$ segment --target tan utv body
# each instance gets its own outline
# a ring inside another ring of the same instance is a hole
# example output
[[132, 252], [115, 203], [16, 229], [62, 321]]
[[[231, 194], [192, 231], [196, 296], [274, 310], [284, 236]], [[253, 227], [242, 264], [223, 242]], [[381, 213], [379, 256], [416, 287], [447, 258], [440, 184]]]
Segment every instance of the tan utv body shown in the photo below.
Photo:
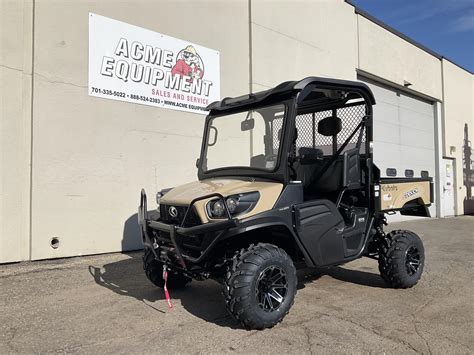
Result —
[[393, 288], [410, 288], [421, 278], [424, 264], [424, 247], [416, 233], [404, 230], [384, 232], [387, 213], [429, 217], [429, 207], [433, 200], [433, 183], [430, 177], [383, 177], [373, 161], [373, 107], [376, 98], [364, 83], [312, 77], [297, 81], [288, 81], [266, 91], [223, 100], [209, 105], [200, 156], [196, 163], [198, 170], [198, 181], [160, 191], [156, 196], [157, 207], [149, 210], [145, 190], [141, 192], [138, 220], [145, 249], [144, 268], [147, 276], [157, 287], [181, 288], [192, 280], [213, 279], [222, 284], [224, 297], [228, 311], [247, 329], [271, 328], [283, 319], [293, 305], [297, 287], [296, 266], [325, 267], [343, 264], [364, 256], [378, 260], [381, 277]]
[[[218, 193], [226, 197], [238, 194], [252, 192], [259, 192], [260, 198], [253, 209], [238, 217], [241, 219], [255, 215], [261, 212], [267, 211], [272, 209], [281, 193], [284, 184], [273, 182], [247, 181], [236, 179], [230, 179], [216, 178], [193, 182], [179, 186], [171, 190], [164, 196], [160, 202], [165, 205], [176, 206], [189, 206], [193, 200], [209, 194]], [[195, 206], [198, 215], [202, 223], [215, 221], [219, 220], [208, 215], [205, 206], [212, 198], [200, 200]]]

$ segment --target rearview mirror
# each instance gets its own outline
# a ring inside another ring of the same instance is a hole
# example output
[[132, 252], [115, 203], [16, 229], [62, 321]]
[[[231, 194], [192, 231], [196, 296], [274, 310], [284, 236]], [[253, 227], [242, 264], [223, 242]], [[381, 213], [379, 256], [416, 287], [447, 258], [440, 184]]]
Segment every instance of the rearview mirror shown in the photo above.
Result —
[[338, 134], [341, 130], [342, 128], [342, 122], [340, 118], [335, 116], [331, 116], [323, 119], [318, 123], [318, 133], [319, 133], [325, 136], [334, 136]]
[[248, 131], [253, 129], [255, 124], [255, 122], [253, 118], [249, 118], [251, 119], [247, 119], [241, 122], [241, 131]]

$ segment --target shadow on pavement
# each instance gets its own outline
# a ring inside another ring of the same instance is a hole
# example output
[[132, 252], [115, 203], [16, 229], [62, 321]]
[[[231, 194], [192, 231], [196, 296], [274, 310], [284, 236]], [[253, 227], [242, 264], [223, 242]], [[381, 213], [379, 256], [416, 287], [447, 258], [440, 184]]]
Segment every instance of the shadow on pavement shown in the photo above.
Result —
[[388, 287], [383, 280], [379, 274], [357, 270], [353, 270], [347, 269], [340, 267], [335, 267], [324, 270], [324, 274], [338, 280], [355, 284], [363, 286], [378, 288], [388, 288]]
[[[134, 298], [155, 310], [162, 313], [166, 312], [166, 303], [162, 302], [158, 305], [153, 303], [160, 300], [165, 300], [163, 291], [154, 285], [146, 278], [142, 264], [142, 251], [124, 253], [130, 258], [97, 266], [89, 266], [89, 272], [97, 284], [110, 290], [117, 294]], [[195, 316], [224, 327], [241, 328], [239, 324], [228, 314], [221, 294], [222, 286], [211, 280], [201, 282], [194, 281], [183, 289], [170, 291], [172, 299], [179, 299], [183, 308]], [[367, 272], [347, 269], [339, 267], [319, 269], [298, 269], [298, 289], [302, 289], [307, 284], [317, 280], [324, 274], [338, 280], [371, 287], [386, 287], [380, 275]], [[125, 220], [122, 243], [122, 250], [135, 250], [143, 248], [136, 213]], [[157, 212], [149, 211], [150, 215]]]
[[[142, 263], [141, 252], [135, 252], [131, 253], [125, 253], [131, 258], [97, 266], [89, 265], [89, 272], [97, 284], [110, 290], [117, 294], [124, 296], [132, 297], [161, 313], [165, 313], [167, 309], [166, 303], [154, 304], [157, 301], [165, 299], [163, 290], [155, 286], [147, 279], [143, 270]], [[221, 295], [221, 286], [217, 283], [210, 280], [199, 282], [194, 281], [181, 290], [169, 290], [173, 301], [180, 300], [181, 306], [193, 315], [206, 321], [211, 322], [224, 327], [237, 328], [242, 328], [227, 312], [224, 301]]]
[[298, 289], [303, 289], [307, 283], [310, 283], [317, 280], [321, 277], [325, 275], [329, 276], [334, 279], [363, 286], [378, 288], [386, 288], [388, 287], [380, 276], [379, 274], [357, 270], [346, 269], [339, 266], [338, 267], [322, 268], [313, 268], [315, 269], [306, 268], [298, 270]]
[[[163, 301], [160, 305], [152, 304], [159, 300], [164, 300], [164, 292], [152, 284], [145, 276], [142, 265], [141, 252], [124, 253], [131, 258], [98, 266], [89, 266], [89, 271], [97, 284], [110, 290], [117, 294], [135, 298], [155, 310], [162, 313], [166, 312], [166, 305]], [[221, 293], [221, 285], [211, 280], [201, 282], [194, 281], [182, 290], [170, 290], [173, 301], [179, 299], [183, 308], [195, 316], [220, 326], [234, 328], [242, 328], [227, 312]], [[307, 284], [317, 280], [323, 275], [327, 275], [335, 279], [370, 287], [385, 287], [383, 281], [380, 276], [372, 273], [335, 267], [327, 269], [304, 269], [298, 270], [298, 289], [302, 289]]]

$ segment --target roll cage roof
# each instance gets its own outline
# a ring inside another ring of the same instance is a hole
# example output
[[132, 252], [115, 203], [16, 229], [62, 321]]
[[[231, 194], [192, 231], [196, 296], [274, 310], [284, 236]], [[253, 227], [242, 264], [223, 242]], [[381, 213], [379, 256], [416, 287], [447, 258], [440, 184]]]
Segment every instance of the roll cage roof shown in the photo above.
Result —
[[210, 111], [210, 115], [216, 115], [223, 114], [223, 111], [232, 111], [241, 109], [247, 106], [263, 103], [270, 103], [276, 100], [280, 101], [285, 98], [298, 94], [298, 104], [302, 103], [303, 100], [310, 99], [312, 94], [314, 95], [314, 91], [326, 93], [317, 100], [319, 105], [329, 104], [342, 99], [338, 96], [338, 92], [349, 92], [349, 96], [344, 97], [344, 101], [354, 98], [358, 98], [358, 93], [370, 105], [375, 105], [375, 99], [371, 91], [367, 85], [361, 82], [333, 79], [318, 77], [308, 77], [298, 81], [290, 81], [284, 82], [271, 89], [255, 93], [248, 94], [234, 98], [228, 97], [212, 103], [207, 106], [206, 110]]
[[[335, 116], [336, 109], [365, 105], [365, 117], [369, 117], [369, 123], [365, 124], [367, 131], [366, 145], [365, 150], [370, 158], [372, 154], [370, 148], [370, 143], [372, 139], [372, 129], [371, 125], [372, 107], [375, 103], [375, 99], [369, 87], [361, 82], [315, 77], [308, 77], [299, 81], [289, 81], [281, 83], [274, 88], [268, 90], [232, 98], [228, 97], [210, 104], [206, 109], [209, 113], [206, 119], [198, 169], [198, 180], [209, 178], [235, 176], [268, 179], [287, 183], [290, 178], [287, 152], [289, 152], [293, 143], [297, 116], [317, 112], [332, 110]], [[209, 127], [214, 117], [231, 114], [275, 104], [284, 102], [287, 106], [286, 119], [282, 127], [283, 137], [278, 158], [277, 168], [272, 172], [246, 167], [228, 167], [207, 171], [203, 170]]]

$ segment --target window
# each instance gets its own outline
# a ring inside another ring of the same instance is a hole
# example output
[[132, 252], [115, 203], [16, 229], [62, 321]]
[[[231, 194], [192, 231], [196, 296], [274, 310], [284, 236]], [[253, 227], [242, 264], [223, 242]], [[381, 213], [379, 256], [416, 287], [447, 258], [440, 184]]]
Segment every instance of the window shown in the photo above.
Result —
[[[302, 114], [297, 115], [296, 120], [297, 135], [296, 150], [302, 147], [318, 148], [322, 150], [325, 155], [333, 155], [333, 143], [335, 144], [338, 150], [358, 126], [366, 114], [366, 107], [363, 102], [362, 104], [353, 104], [333, 110], [328, 110]], [[332, 136], [325, 136], [318, 133], [318, 123], [325, 118], [335, 116], [340, 117], [342, 124], [342, 129], [337, 135], [334, 143]], [[355, 147], [359, 137], [360, 130], [349, 141], [344, 151]], [[364, 133], [361, 137], [361, 143], [360, 152], [365, 154], [365, 144], [366, 138]]]
[[394, 168], [387, 168], [386, 171], [386, 175], [391, 177], [396, 176], [397, 176], [397, 170]]
[[281, 126], [285, 112], [285, 106], [281, 104], [254, 109], [242, 112], [213, 117], [208, 128], [207, 136], [208, 140], [205, 155], [203, 170], [206, 171], [217, 169], [230, 168], [253, 168], [270, 171], [274, 170], [277, 164], [280, 145], [280, 140], [273, 141], [276, 136], [273, 121], [277, 119]]

